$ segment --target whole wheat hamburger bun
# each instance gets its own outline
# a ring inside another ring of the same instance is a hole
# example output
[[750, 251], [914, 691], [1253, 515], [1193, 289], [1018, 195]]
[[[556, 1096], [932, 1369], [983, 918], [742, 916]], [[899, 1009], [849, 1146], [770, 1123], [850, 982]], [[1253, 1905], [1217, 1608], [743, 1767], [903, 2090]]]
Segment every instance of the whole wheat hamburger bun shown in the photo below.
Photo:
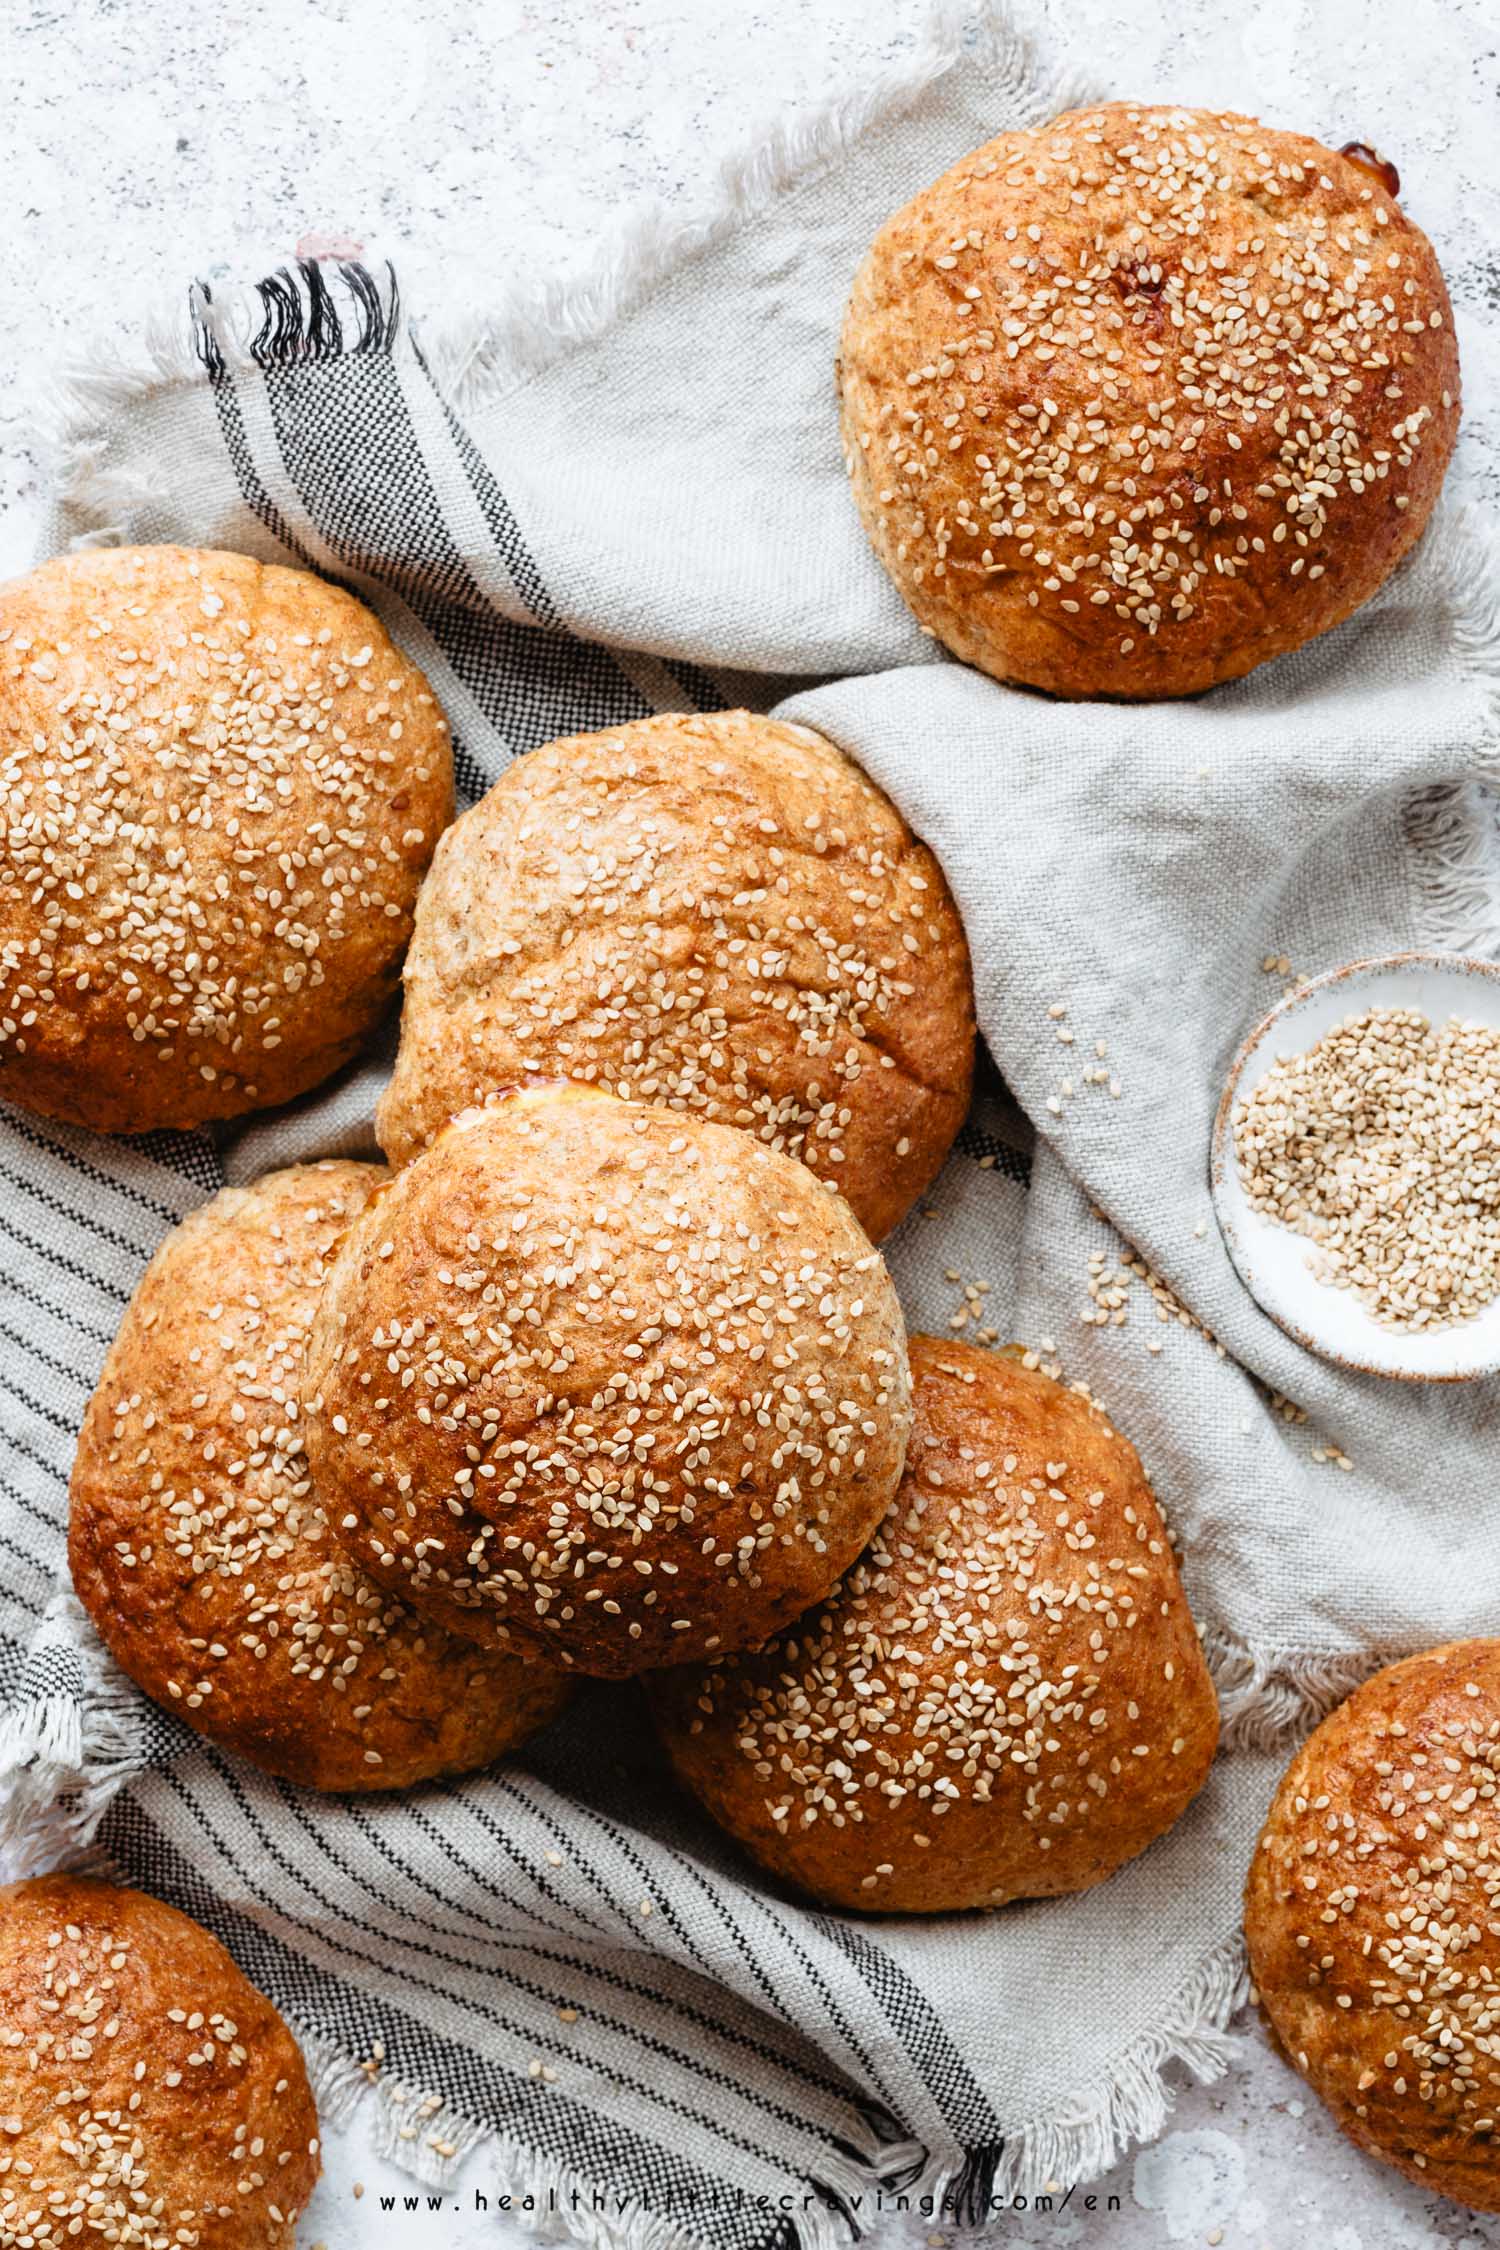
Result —
[[1487, 2212], [1500, 2206], [1500, 1639], [1450, 1643], [1389, 1666], [1367, 1681], [1319, 1727], [1290, 1764], [1267, 1817], [1248, 1879], [1245, 1923], [1255, 1987], [1280, 2047], [1355, 2142], [1423, 2187]]
[[663, 716], [550, 743], [517, 761], [443, 839], [417, 907], [395, 1076], [380, 1106], [377, 1131], [393, 1164], [406, 1163], [455, 1113], [532, 1074], [567, 1077], [741, 1127], [803, 1161], [842, 1192], [872, 1240], [886, 1234], [935, 1176], [965, 1116], [974, 1062], [974, 1009], [966, 940], [941, 870], [888, 801], [840, 751], [811, 731], [742, 712]]
[[679, 1777], [729, 1833], [778, 1878], [832, 1905], [902, 1913], [937, 1912], [1081, 1890], [1104, 1879], [1172, 1826], [1204, 1783], [1217, 1741], [1218, 1709], [1164, 1526], [1134, 1450], [1083, 1397], [1010, 1357], [920, 1335], [910, 1340], [914, 1423], [902, 1485], [869, 1547], [822, 1607], [758, 1653], [662, 1674], [650, 1684], [659, 1729]]
[[315, 1484], [336, 1529], [362, 1566], [425, 1613], [484, 1640], [502, 1634], [578, 1671], [611, 1677], [758, 1642], [824, 1595], [881, 1519], [900, 1474], [910, 1413], [904, 1327], [889, 1275], [846, 1207], [792, 1160], [729, 1128], [563, 1083], [529, 1089], [457, 1120], [354, 1225], [338, 1254], [314, 1324], [307, 1362], [308, 1443]]
[[389, 1789], [489, 1764], [554, 1714], [569, 1691], [557, 1674], [496, 1648], [483, 1649], [409, 1609], [363, 1571], [331, 1534], [305, 1455], [300, 1406], [303, 1360], [316, 1302], [342, 1235], [378, 1197], [390, 1175], [375, 1165], [332, 1161], [273, 1173], [250, 1188], [228, 1188], [181, 1224], [161, 1247], [136, 1290], [85, 1416], [71, 1482], [70, 1559], [75, 1589], [115, 1660], [145, 1692], [207, 1737], [297, 1784], [342, 1791]]
[[140, 1892], [64, 1873], [0, 1889], [0, 2243], [30, 2250], [73, 2250], [74, 2245], [112, 2244], [159, 2250], [194, 2244], [214, 2250], [293, 2250], [298, 2216], [312, 2193], [320, 2169], [318, 2120], [301, 2054], [283, 2019], [209, 1934], [185, 1915]]
[[1237, 677], [1335, 625], [1369, 597], [1419, 536], [1438, 493], [1459, 423], [1459, 368], [1448, 294], [1430, 243], [1399, 209], [1393, 172], [1367, 150], [1347, 156], [1244, 116], [1123, 103], [1065, 113], [1046, 126], [1003, 134], [966, 158], [884, 225], [855, 280], [839, 360], [844, 446], [855, 498], [876, 552], [920, 622], [960, 657], [999, 678], [1074, 698], [1182, 696]]
[[58, 1119], [117, 1133], [183, 1127], [282, 1102], [318, 1082], [352, 1056], [394, 993], [418, 886], [453, 802], [447, 727], [429, 687], [360, 602], [309, 574], [226, 553], [153, 546], [63, 555], [0, 590], [0, 1096]]

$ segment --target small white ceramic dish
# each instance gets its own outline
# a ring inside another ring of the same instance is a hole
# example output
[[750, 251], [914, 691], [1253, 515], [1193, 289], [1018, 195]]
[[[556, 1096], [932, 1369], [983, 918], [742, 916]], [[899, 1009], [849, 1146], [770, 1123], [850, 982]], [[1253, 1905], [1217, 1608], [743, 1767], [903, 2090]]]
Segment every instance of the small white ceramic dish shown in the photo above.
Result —
[[1232, 1065], [1215, 1120], [1211, 1154], [1211, 1184], [1218, 1224], [1241, 1279], [1262, 1308], [1295, 1339], [1322, 1356], [1357, 1371], [1410, 1380], [1456, 1381], [1500, 1372], [1500, 1298], [1470, 1321], [1427, 1331], [1406, 1332], [1377, 1322], [1351, 1292], [1318, 1280], [1308, 1264], [1315, 1247], [1309, 1238], [1271, 1220], [1250, 1204], [1241, 1181], [1233, 1144], [1233, 1113], [1281, 1056], [1304, 1052], [1348, 1017], [1372, 1007], [1416, 1007], [1436, 1025], [1457, 1019], [1500, 1027], [1500, 966], [1475, 957], [1412, 953], [1350, 964], [1310, 980], [1270, 1011], [1241, 1047]]

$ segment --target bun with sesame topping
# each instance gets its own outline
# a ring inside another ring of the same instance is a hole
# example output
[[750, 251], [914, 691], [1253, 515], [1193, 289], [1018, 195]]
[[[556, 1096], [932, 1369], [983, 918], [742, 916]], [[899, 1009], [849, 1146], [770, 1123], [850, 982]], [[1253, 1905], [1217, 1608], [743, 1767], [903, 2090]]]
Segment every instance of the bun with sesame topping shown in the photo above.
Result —
[[1423, 2187], [1485, 2212], [1500, 2209], [1500, 1660], [1500, 1639], [1450, 1643], [1382, 1669], [1319, 1726], [1289, 1767], [1267, 1817], [1246, 1888], [1246, 1930], [1258, 1996], [1281, 2048], [1355, 2142]]
[[758, 1643], [821, 1598], [866, 1542], [899, 1481], [910, 1418], [903, 1320], [887, 1270], [844, 1204], [797, 1162], [730, 1128], [565, 1083], [530, 1087], [457, 1119], [349, 1231], [321, 1302], [308, 1353], [309, 1457], [332, 1523], [365, 1569], [430, 1615], [486, 1641], [500, 1633], [582, 1672], [611, 1677]]
[[304, 1452], [300, 1408], [302, 1366], [315, 1303], [342, 1234], [377, 1198], [388, 1173], [367, 1163], [329, 1162], [273, 1173], [249, 1189], [229, 1188], [179, 1226], [157, 1253], [136, 1291], [86, 1414], [71, 1482], [70, 1560], [76, 1591], [113, 1656], [144, 1691], [200, 1732], [270, 1772], [307, 1786], [343, 1791], [389, 1789], [490, 1764], [552, 1716], [570, 1691], [555, 1673], [497, 1648], [482, 1649], [407, 1608], [365, 1574], [330, 1534]]
[[887, 800], [841, 752], [813, 732], [742, 712], [663, 716], [551, 743], [520, 759], [443, 840], [418, 905], [396, 1071], [377, 1118], [381, 1142], [394, 1164], [408, 1161], [452, 1115], [530, 1074], [561, 1075], [740, 1127], [797, 1157], [840, 1190], [873, 1240], [890, 1231], [935, 1176], [966, 1114], [974, 1063], [974, 1006], [965, 934], [940, 869]]
[[352, 1056], [393, 995], [422, 874], [452, 807], [451, 757], [445, 722], [426, 683], [359, 601], [309, 574], [226, 553], [158, 547], [69, 553], [0, 589], [0, 1097], [71, 1123], [123, 1134], [196, 1124], [280, 1103], [318, 1083]]
[[1237, 677], [1339, 623], [1372, 595], [1421, 533], [1439, 491], [1459, 423], [1459, 368], [1448, 294], [1431, 245], [1396, 205], [1393, 169], [1354, 143], [1345, 155], [1246, 117], [1127, 103], [1066, 113], [1046, 126], [1003, 134], [961, 162], [883, 227], [855, 280], [840, 352], [844, 447], [856, 501], [876, 552], [921, 624], [964, 660], [1002, 680], [1072, 698], [1188, 695]]
[[162, 2250], [193, 2243], [219, 2250], [293, 2250], [298, 2216], [312, 2194], [320, 2168], [317, 2115], [301, 2054], [286, 2024], [215, 1939], [186, 1915], [140, 1892], [64, 1873], [0, 1888], [0, 2243], [55, 2250], [83, 2241]]
[[1102, 1881], [1173, 1825], [1204, 1783], [1217, 1742], [1217, 1705], [1165, 1530], [1135, 1452], [1082, 1396], [1010, 1357], [920, 1335], [910, 1340], [914, 1423], [902, 1486], [868, 1550], [816, 1613], [755, 1655], [662, 1675], [650, 1685], [659, 1729], [679, 1776], [717, 1821], [778, 1878], [832, 1905], [901, 1913], [936, 1913], [1081, 1890]]

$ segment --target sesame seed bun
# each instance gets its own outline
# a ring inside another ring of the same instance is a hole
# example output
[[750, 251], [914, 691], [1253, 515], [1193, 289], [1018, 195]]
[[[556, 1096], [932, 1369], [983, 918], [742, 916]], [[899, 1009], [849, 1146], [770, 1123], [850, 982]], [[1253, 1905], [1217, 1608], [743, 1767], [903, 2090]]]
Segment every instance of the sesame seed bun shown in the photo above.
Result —
[[490, 1764], [556, 1713], [569, 1689], [555, 1673], [496, 1648], [482, 1649], [411, 1611], [365, 1574], [331, 1535], [305, 1455], [299, 1405], [303, 1358], [315, 1303], [340, 1239], [390, 1177], [380, 1166], [330, 1161], [271, 1174], [249, 1189], [229, 1188], [179, 1226], [158, 1251], [135, 1293], [84, 1419], [71, 1484], [70, 1559], [75, 1588], [112, 1656], [144, 1691], [205, 1735], [269, 1771], [304, 1785], [341, 1791], [389, 1789]]
[[144, 1894], [67, 1874], [0, 1888], [0, 2242], [48, 2250], [83, 2241], [136, 2245], [145, 2250], [195, 2242], [219, 2250], [293, 2250], [298, 2216], [310, 2197], [320, 2169], [317, 2115], [301, 2054], [283, 2019], [210, 1935], [187, 1916]]
[[526, 1089], [452, 1124], [349, 1231], [320, 1304], [307, 1359], [310, 1461], [332, 1524], [365, 1568], [430, 1614], [482, 1638], [505, 1632], [559, 1664], [607, 1677], [757, 1643], [821, 1597], [863, 1546], [898, 1482], [910, 1416], [904, 1330], [891, 1279], [845, 1205], [794, 1161], [729, 1128], [565, 1083]]
[[890, 1231], [937, 1173], [968, 1108], [976, 1032], [967, 944], [941, 870], [889, 802], [842, 753], [813, 732], [742, 712], [662, 716], [545, 745], [519, 761], [444, 837], [418, 904], [395, 1075], [378, 1111], [378, 1135], [392, 1163], [405, 1164], [455, 1113], [532, 1074], [567, 1077], [744, 1128], [836, 1184], [873, 1240]]
[[1217, 1706], [1165, 1530], [1134, 1450], [1083, 1397], [1009, 1356], [918, 1335], [910, 1340], [914, 1422], [903, 1483], [869, 1548], [819, 1610], [756, 1655], [661, 1675], [650, 1686], [659, 1730], [679, 1776], [712, 1816], [774, 1875], [830, 1904], [888, 1912], [932, 1913], [1081, 1890], [1101, 1881], [1172, 1826], [1204, 1783], [1217, 1741]]
[[1001, 135], [954, 167], [882, 228], [853, 285], [839, 363], [844, 443], [855, 498], [876, 552], [920, 622], [963, 659], [998, 678], [1070, 698], [1186, 695], [1237, 677], [1339, 623], [1372, 594], [1421, 533], [1441, 484], [1459, 422], [1459, 365], [1448, 295], [1430, 243], [1397, 206], [1388, 169], [1234, 115], [1120, 103], [1067, 113], [1046, 126]]
[[1245, 1925], [1259, 1998], [1281, 2048], [1356, 2143], [1420, 2185], [1482, 2211], [1500, 2211], [1500, 1712], [1500, 1639], [1454, 1642], [1391, 1665], [1366, 1682], [1317, 1729], [1292, 1762], [1272, 1804], [1248, 1878]]
[[57, 1119], [116, 1133], [188, 1126], [279, 1103], [314, 1085], [351, 1057], [393, 994], [419, 882], [453, 803], [447, 726], [426, 683], [360, 602], [308, 574], [225, 553], [155, 547], [66, 554], [0, 590], [0, 1096]]

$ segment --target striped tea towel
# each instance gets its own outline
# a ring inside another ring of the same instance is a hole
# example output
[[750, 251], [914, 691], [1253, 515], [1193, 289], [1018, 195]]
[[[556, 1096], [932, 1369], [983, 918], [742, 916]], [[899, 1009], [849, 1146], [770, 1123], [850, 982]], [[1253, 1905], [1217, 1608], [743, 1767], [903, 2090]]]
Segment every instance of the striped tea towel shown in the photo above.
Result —
[[[1242, 1981], [1237, 1898], [1256, 1823], [1291, 1734], [1379, 1656], [1482, 1627], [1500, 1615], [1500, 1494], [1492, 1472], [1496, 1386], [1399, 1396], [1306, 1359], [1241, 1293], [1206, 1214], [1205, 1146], [1216, 1085], [1238, 1036], [1274, 994], [1265, 957], [1308, 970], [1415, 940], [1493, 942], [1496, 924], [1483, 778], [1495, 771], [1495, 574], [1471, 534], [1449, 521], [1384, 597], [1334, 637], [1202, 702], [1140, 709], [1049, 706], [940, 661], [873, 564], [843, 486], [830, 371], [847, 283], [880, 219], [974, 143], [1062, 107], [1063, 91], [1004, 25], [937, 37], [905, 71], [768, 140], [726, 173], [721, 206], [699, 225], [639, 225], [590, 279], [422, 345], [387, 269], [301, 265], [238, 297], [199, 286], [189, 334], [156, 336], [145, 365], [75, 385], [68, 408], [54, 539], [181, 540], [307, 565], [351, 585], [434, 680], [453, 722], [467, 795], [543, 739], [671, 708], [776, 702], [849, 748], [946, 862], [972, 940], [981, 1023], [1019, 1107], [991, 1075], [939, 1185], [890, 1247], [910, 1325], [1020, 1335], [1100, 1394], [1141, 1448], [1178, 1534], [1229, 1720], [1224, 1753], [1192, 1814], [1140, 1861], [1088, 1896], [930, 1922], [865, 1920], [788, 1903], [669, 1789], [634, 1690], [597, 1686], [518, 1763], [478, 1779], [365, 1802], [315, 1799], [237, 1764], [143, 1701], [107, 1664], [58, 1576], [72, 1435], [125, 1301], [164, 1230], [221, 1183], [309, 1154], [367, 1150], [379, 1061], [290, 1112], [222, 1135], [107, 1142], [14, 1114], [1, 1121], [0, 1770], [6, 1832], [26, 1865], [89, 1849], [215, 1929], [307, 2039], [325, 2107], [372, 2102], [389, 2152], [434, 2182], [481, 2147], [513, 2191], [551, 2197], [575, 2235], [660, 2250], [834, 2250], [894, 2199], [942, 2195], [961, 2219], [1096, 2173], [1164, 2116], [1163, 2065], [1220, 2070]], [[1060, 1097], [1055, 1002], [1086, 1042], [1104, 1041], [1119, 1091]], [[1100, 1272], [1127, 1295], [1125, 1325], [1084, 1322]]]

